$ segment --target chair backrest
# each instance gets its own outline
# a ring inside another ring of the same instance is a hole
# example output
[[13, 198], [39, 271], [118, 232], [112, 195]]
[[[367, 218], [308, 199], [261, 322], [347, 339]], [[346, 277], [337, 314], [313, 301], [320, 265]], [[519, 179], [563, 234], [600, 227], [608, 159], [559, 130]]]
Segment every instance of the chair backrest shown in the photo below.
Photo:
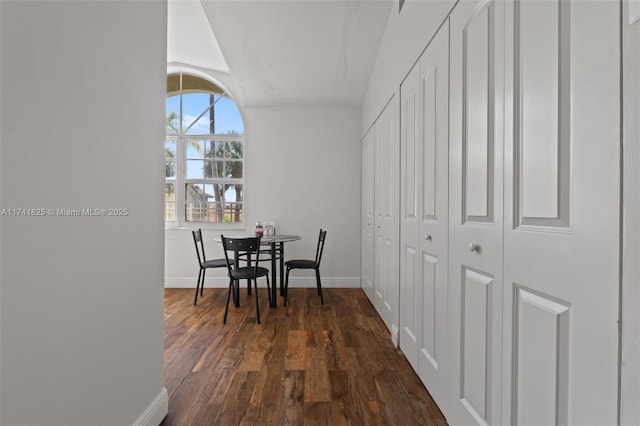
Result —
[[317, 247], [315, 261], [319, 266], [321, 259], [322, 255], [325, 241], [326, 234], [326, 230], [324, 230], [320, 229]]
[[260, 251], [261, 236], [251, 237], [225, 237], [221, 234], [222, 245], [223, 243], [223, 249], [229, 272], [231, 272], [231, 262], [229, 262], [229, 252], [240, 253], [247, 253], [251, 254], [256, 253], [255, 262], [256, 272], [258, 266]]
[[198, 258], [199, 265], [202, 266], [202, 265], [206, 260], [204, 248], [204, 244], [202, 238], [202, 234], [201, 229], [196, 230], [198, 231], [194, 230], [192, 232]]

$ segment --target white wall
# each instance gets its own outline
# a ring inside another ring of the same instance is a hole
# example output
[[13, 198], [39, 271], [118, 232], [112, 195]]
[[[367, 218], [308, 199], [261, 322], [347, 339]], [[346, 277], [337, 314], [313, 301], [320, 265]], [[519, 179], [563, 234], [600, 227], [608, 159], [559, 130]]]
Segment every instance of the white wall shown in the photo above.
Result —
[[146, 420], [159, 424], [163, 403], [156, 407], [156, 416], [144, 411], [163, 400], [163, 270], [164, 240], [163, 217], [163, 140], [166, 56], [166, 2], [112, 1], [0, 1], [1, 17], [1, 177], [0, 208], [129, 208], [128, 217], [1, 217], [2, 231], [0, 267], [1, 291], [2, 425], [129, 425]]
[[[2, 379], [2, 371], [1, 367], [2, 363], [2, 311], [2, 275], [0, 272], [0, 425], [2, 422], [2, 385], [1, 387]], [[0, 95], [2, 92], [2, 56], [0, 53]], [[2, 207], [2, 178], [1, 167], [0, 170], [0, 210]], [[2, 163], [2, 136], [0, 132], [0, 168]], [[0, 129], [2, 129], [2, 104], [0, 101]], [[0, 242], [2, 241], [2, 221], [0, 218]], [[0, 243], [0, 267], [2, 260], [2, 244]], [[2, 32], [0, 29], [0, 51], [1, 53], [2, 39]], [[0, 7], [0, 24], [2, 21], [2, 7]]]
[[[623, 2], [623, 111], [624, 117], [623, 136], [623, 237], [622, 254], [623, 258], [622, 279], [622, 346], [621, 405], [620, 424], [630, 426], [640, 424], [640, 335], [639, 331], [640, 323], [640, 263], [638, 259], [640, 255], [640, 185], [640, 124], [637, 118], [640, 116], [640, 53], [640, 4], [629, 2]], [[632, 4], [634, 9], [629, 10]]]
[[399, 14], [396, 2], [390, 16], [369, 83], [363, 106], [361, 135], [364, 136], [367, 130], [373, 123], [391, 97], [399, 88], [400, 84], [407, 74], [454, 5], [457, 0], [407, 0]]
[[[359, 139], [360, 125], [360, 110], [356, 108], [322, 107], [254, 107], [244, 109], [246, 136], [246, 230], [226, 231], [232, 233], [252, 232], [256, 221], [274, 221], [279, 234], [300, 234], [303, 240], [285, 244], [285, 259], [297, 257], [312, 258], [315, 254], [318, 232], [321, 227], [328, 230], [321, 270], [324, 287], [360, 286], [360, 209], [361, 155]], [[165, 285], [169, 287], [194, 287], [198, 271], [191, 230], [166, 230]], [[221, 231], [203, 230], [208, 258], [223, 256], [220, 245], [212, 241]], [[226, 273], [221, 269], [207, 272], [207, 286], [227, 286]], [[311, 273], [297, 271], [291, 277], [290, 285], [316, 285]]]

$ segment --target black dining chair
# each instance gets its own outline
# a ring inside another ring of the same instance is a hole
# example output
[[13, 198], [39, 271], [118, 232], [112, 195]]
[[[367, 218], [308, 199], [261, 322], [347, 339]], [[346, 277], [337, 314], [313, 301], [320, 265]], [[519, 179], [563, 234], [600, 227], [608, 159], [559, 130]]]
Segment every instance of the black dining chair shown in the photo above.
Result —
[[325, 230], [320, 229], [316, 251], [315, 260], [290, 260], [285, 262], [286, 269], [285, 286], [285, 298], [284, 305], [287, 307], [289, 274], [292, 269], [315, 269], [317, 289], [318, 294], [321, 300], [321, 304], [324, 304], [322, 292], [321, 280], [319, 271], [325, 240], [326, 234]]
[[192, 232], [197, 254], [199, 267], [199, 272], [194, 301], [194, 307], [197, 303], [198, 293], [200, 290], [200, 296], [203, 296], [203, 291], [206, 269], [213, 268], [220, 268], [228, 266], [225, 258], [208, 260], [207, 261], [205, 253], [201, 229], [193, 230]]
[[[270, 249], [261, 248], [260, 251], [260, 257], [256, 259], [252, 258], [253, 253], [249, 253], [245, 252], [238, 254], [238, 261], [246, 261], [250, 265], [253, 261], [264, 262], [271, 262], [271, 256], [272, 254]], [[281, 247], [277, 245], [275, 260], [279, 260], [281, 257]], [[248, 285], [247, 290], [247, 294], [251, 296], [251, 287], [252, 286]], [[261, 242], [264, 248], [265, 243]]]
[[[257, 283], [257, 278], [265, 276], [267, 280], [267, 291], [270, 296], [269, 269], [263, 268], [259, 266], [260, 246], [261, 237], [242, 237], [238, 238], [230, 237], [228, 238], [221, 235], [222, 242], [230, 281], [223, 323], [226, 324], [229, 302], [232, 290], [234, 293], [234, 300], [239, 301], [239, 283], [241, 279], [253, 280], [254, 284], [256, 304], [257, 323], [260, 324], [260, 316]], [[246, 254], [250, 257], [255, 253], [254, 266], [249, 265], [242, 267], [234, 267], [234, 263], [230, 257], [231, 252], [234, 260], [242, 254]]]

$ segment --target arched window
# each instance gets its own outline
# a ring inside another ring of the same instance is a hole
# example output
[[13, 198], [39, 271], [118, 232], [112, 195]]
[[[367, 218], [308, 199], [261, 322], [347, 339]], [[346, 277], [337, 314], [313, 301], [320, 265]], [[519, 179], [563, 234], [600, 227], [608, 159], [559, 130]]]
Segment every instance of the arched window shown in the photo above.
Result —
[[213, 82], [191, 75], [179, 73], [167, 75], [167, 83], [165, 156], [166, 160], [165, 205], [165, 220], [167, 227], [199, 227], [205, 224], [242, 223], [244, 199], [244, 126], [237, 106], [225, 91]]

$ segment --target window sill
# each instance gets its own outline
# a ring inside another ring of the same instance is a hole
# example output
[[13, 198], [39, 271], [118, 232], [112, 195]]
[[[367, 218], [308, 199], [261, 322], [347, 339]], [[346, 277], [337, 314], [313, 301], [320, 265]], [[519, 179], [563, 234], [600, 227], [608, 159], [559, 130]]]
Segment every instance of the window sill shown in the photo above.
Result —
[[206, 230], [243, 230], [247, 229], [244, 223], [213, 224], [207, 223], [194, 223], [190, 225], [170, 226], [165, 224], [165, 231], [172, 230], [195, 230], [199, 229]]

